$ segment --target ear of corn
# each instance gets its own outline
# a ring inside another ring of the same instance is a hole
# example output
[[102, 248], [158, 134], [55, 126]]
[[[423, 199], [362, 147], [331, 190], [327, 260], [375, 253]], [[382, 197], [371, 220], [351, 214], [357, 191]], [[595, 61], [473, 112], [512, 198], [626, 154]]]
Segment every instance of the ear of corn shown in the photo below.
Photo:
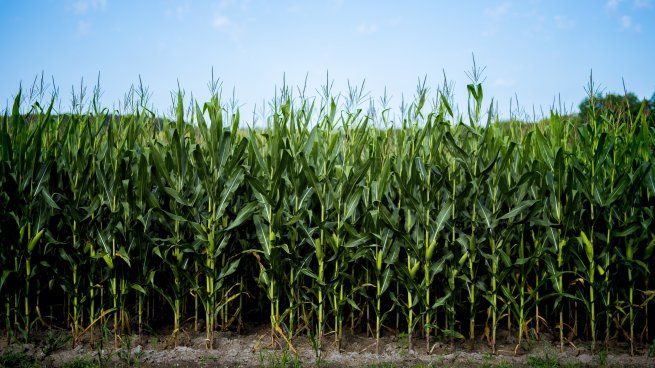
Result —
[[355, 87], [343, 102], [326, 87], [321, 98], [294, 97], [287, 87], [273, 102], [264, 126], [243, 130], [238, 110], [226, 108], [217, 92], [203, 106], [175, 93], [175, 119], [157, 118], [143, 101], [129, 103], [130, 111], [111, 112], [99, 108], [97, 98], [74, 114], [54, 114], [53, 103], [28, 105], [19, 91], [11, 110], [3, 113], [0, 128], [0, 287], [2, 323], [13, 338], [26, 340], [45, 314], [57, 319], [77, 338], [96, 320], [108, 321], [116, 336], [133, 328], [170, 326], [176, 336], [190, 317], [198, 331], [202, 319], [210, 349], [217, 329], [242, 329], [245, 322], [271, 323], [271, 338], [289, 341], [301, 333], [321, 338], [331, 331], [339, 348], [346, 333], [371, 333], [378, 341], [386, 326], [411, 338], [422, 335], [430, 352], [432, 338], [469, 339], [472, 344], [482, 334], [495, 352], [498, 328], [506, 329], [521, 341], [539, 334], [546, 326], [557, 330], [561, 349], [569, 335], [607, 343], [616, 335], [633, 345], [645, 334], [635, 328], [654, 324], [648, 308], [652, 301], [654, 259], [655, 127], [643, 112], [627, 120], [595, 110], [587, 122], [554, 113], [539, 123], [499, 122], [492, 107], [485, 112], [482, 86], [475, 80], [468, 87], [469, 102], [466, 116], [454, 115], [448, 89], [438, 90], [432, 109], [427, 107], [430, 97], [424, 84], [419, 86], [416, 100], [395, 116], [384, 105], [379, 113], [374, 103], [366, 114], [359, 106], [362, 92]]

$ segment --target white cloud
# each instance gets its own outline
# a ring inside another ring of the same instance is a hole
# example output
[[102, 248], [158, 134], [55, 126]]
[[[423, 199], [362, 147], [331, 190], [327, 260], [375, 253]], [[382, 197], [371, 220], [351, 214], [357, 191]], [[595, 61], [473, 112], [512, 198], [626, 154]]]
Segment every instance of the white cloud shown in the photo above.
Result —
[[175, 17], [178, 21], [182, 21], [186, 19], [187, 15], [191, 13], [191, 6], [189, 0], [179, 4], [173, 8], [168, 8], [164, 13], [166, 17]]
[[220, 29], [225, 28], [231, 25], [231, 22], [229, 18], [223, 15], [219, 14], [215, 15], [212, 22], [212, 26], [217, 29]]
[[616, 10], [619, 6], [619, 5], [622, 0], [607, 0], [605, 6], [607, 9], [612, 10]]
[[372, 34], [378, 31], [378, 27], [376, 24], [362, 23], [357, 27], [357, 32], [361, 34]]
[[564, 15], [556, 15], [554, 18], [555, 23], [557, 28], [562, 29], [570, 29], [574, 27], [575, 23], [573, 20], [568, 17]]
[[[621, 30], [627, 30], [637, 32], [641, 32], [641, 25], [635, 22], [633, 18], [630, 14], [626, 14], [627, 9], [621, 9], [625, 0], [606, 0], [605, 7], [609, 14], [609, 16], [613, 21], [617, 22]], [[632, 2], [635, 8], [640, 8], [642, 9], [651, 7], [651, 0], [633, 0]]]
[[500, 23], [502, 23], [509, 14], [510, 9], [511, 5], [509, 1], [505, 1], [494, 7], [488, 8], [485, 9], [484, 13], [488, 20], [488, 23], [482, 33], [483, 36], [488, 37], [495, 35], [497, 33]]
[[628, 15], [622, 15], [619, 19], [621, 29], [626, 30], [637, 32], [641, 32], [641, 25], [637, 23], [634, 22], [632, 18]]
[[75, 13], [82, 15], [88, 13], [91, 9], [92, 11], [101, 10], [105, 10], [107, 6], [107, 0], [78, 0], [73, 3], [73, 9]]
[[502, 18], [506, 15], [508, 14], [510, 7], [510, 3], [507, 1], [505, 1], [492, 8], [488, 8], [485, 10], [485, 14], [490, 18], [495, 19], [493, 20], [498, 20]]

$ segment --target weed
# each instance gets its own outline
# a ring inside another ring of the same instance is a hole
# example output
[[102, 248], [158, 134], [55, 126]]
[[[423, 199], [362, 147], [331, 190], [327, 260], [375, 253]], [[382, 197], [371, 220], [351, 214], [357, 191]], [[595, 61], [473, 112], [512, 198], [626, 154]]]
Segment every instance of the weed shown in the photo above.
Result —
[[125, 346], [119, 350], [118, 350], [117, 354], [120, 361], [127, 366], [132, 367], [140, 367], [142, 363], [143, 350], [139, 347], [132, 350], [133, 338], [130, 336], [123, 340], [125, 341]]
[[543, 357], [536, 357], [534, 356], [528, 357], [528, 366], [534, 368], [556, 368], [560, 367], [560, 365], [556, 358], [547, 355]]
[[54, 331], [48, 331], [46, 335], [44, 345], [42, 349], [43, 353], [47, 356], [56, 351], [62, 348], [71, 340], [71, 336], [67, 333], [58, 333]]
[[73, 360], [62, 365], [62, 368], [96, 368], [100, 366], [91, 359], [85, 358], [77, 358]]
[[260, 367], [275, 368], [299, 368], [302, 366], [298, 357], [298, 356], [291, 354], [288, 349], [284, 349], [281, 354], [277, 354], [274, 352], [260, 352], [259, 361], [260, 359]]
[[7, 352], [0, 356], [0, 368], [30, 368], [39, 366], [33, 357], [26, 354], [22, 352], [18, 353], [12, 352]]

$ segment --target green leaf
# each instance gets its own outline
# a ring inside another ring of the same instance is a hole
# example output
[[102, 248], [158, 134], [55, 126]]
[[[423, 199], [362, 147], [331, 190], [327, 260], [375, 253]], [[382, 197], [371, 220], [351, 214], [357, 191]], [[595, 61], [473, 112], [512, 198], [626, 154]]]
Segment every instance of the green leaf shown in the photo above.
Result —
[[244, 173], [242, 169], [238, 169], [236, 173], [232, 173], [232, 176], [225, 185], [223, 190], [221, 193], [220, 200], [217, 207], [216, 214], [218, 218], [222, 217], [230, 199], [236, 191], [240, 185], [244, 178]]
[[240, 225], [245, 221], [251, 218], [252, 214], [256, 212], [257, 208], [257, 202], [249, 202], [239, 210], [237, 216], [233, 219], [225, 230], [226, 231], [232, 230]]
[[268, 258], [270, 258], [272, 254], [271, 244], [269, 235], [267, 227], [263, 224], [259, 215], [253, 217], [256, 228], [257, 236], [265, 256]]
[[347, 221], [353, 216], [358, 205], [361, 197], [361, 191], [358, 191], [348, 197], [347, 201], [345, 214], [343, 220], [343, 221]]
[[390, 268], [386, 268], [383, 272], [381, 276], [381, 287], [378, 293], [378, 295], [383, 295], [389, 286], [392, 280], [393, 274], [392, 269]]
[[221, 280], [227, 277], [235, 272], [238, 268], [241, 259], [237, 259], [230, 262], [227, 267], [223, 268], [220, 273], [218, 279]]
[[448, 204], [441, 209], [437, 216], [435, 220], [435, 226], [433, 230], [434, 235], [439, 234], [443, 229], [446, 223], [449, 221], [452, 214], [453, 203], [449, 202]]
[[130, 259], [124, 247], [120, 247], [119, 251], [118, 252], [117, 251], [115, 255], [119, 257], [125, 261], [128, 266], [131, 267]]
[[131, 284], [130, 287], [135, 290], [143, 294], [143, 295], [147, 295], [147, 293], [145, 289], [141, 286], [137, 284]]
[[518, 215], [538, 202], [538, 200], [524, 200], [517, 206], [501, 217], [499, 218], [500, 220], [509, 219], [513, 219]]
[[434, 309], [438, 308], [442, 306], [446, 305], [451, 296], [450, 293], [447, 294], [437, 299], [434, 303], [431, 308]]
[[53, 199], [45, 187], [43, 187], [40, 191], [45, 200], [48, 205], [49, 206], [54, 209], [60, 210], [60, 208]]

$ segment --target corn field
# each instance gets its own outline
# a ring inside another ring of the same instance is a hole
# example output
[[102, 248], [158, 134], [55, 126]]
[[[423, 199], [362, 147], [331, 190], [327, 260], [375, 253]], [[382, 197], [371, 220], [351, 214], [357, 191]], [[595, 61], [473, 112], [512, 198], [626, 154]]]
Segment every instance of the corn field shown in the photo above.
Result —
[[245, 122], [240, 111], [215, 92], [206, 104], [174, 94], [171, 118], [160, 118], [138, 100], [121, 113], [100, 107], [97, 94], [68, 113], [56, 113], [57, 98], [37, 104], [19, 93], [0, 119], [0, 322], [12, 341], [29, 341], [34, 331], [52, 326], [69, 329], [74, 341], [102, 322], [116, 335], [165, 331], [175, 337], [185, 329], [206, 333], [207, 348], [215, 348], [215, 332], [270, 326], [270, 339], [289, 345], [299, 336], [309, 336], [320, 345], [347, 343], [347, 335], [362, 334], [377, 339], [390, 333], [408, 337], [409, 348], [430, 350], [436, 341], [483, 343], [495, 352], [502, 335], [518, 344], [550, 334], [561, 350], [578, 340], [590, 342], [593, 350], [612, 343], [624, 343], [632, 349], [653, 339], [655, 282], [653, 250], [655, 246], [655, 126], [649, 125], [645, 115], [617, 116], [594, 110], [586, 122], [554, 111], [538, 122], [499, 121], [493, 100], [484, 101], [481, 83], [467, 85], [468, 103], [463, 114], [455, 110], [447, 87], [431, 92], [420, 84], [414, 99], [397, 110], [388, 107], [386, 99], [368, 101], [359, 86], [337, 96], [327, 86], [312, 98], [283, 87], [257, 124]]

